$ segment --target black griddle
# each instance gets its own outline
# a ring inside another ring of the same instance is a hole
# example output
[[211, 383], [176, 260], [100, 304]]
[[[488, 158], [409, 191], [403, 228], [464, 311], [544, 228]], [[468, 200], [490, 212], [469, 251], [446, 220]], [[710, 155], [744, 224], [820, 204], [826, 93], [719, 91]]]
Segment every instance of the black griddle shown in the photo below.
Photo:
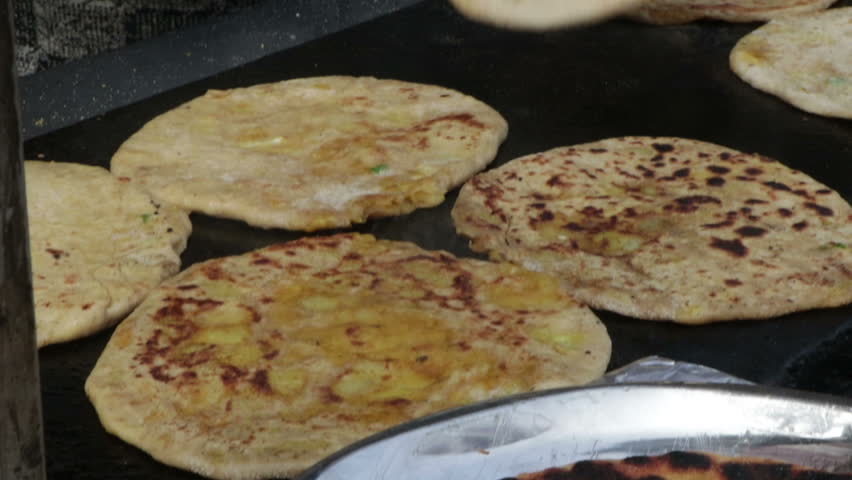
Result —
[[[811, 175], [852, 201], [852, 122], [810, 115], [743, 83], [728, 68], [728, 54], [734, 43], [757, 25], [709, 22], [661, 27], [616, 20], [604, 24], [547, 33], [526, 33], [500, 30], [467, 21], [441, 0], [428, 0], [404, 10], [159, 95], [26, 142], [26, 157], [86, 163], [107, 167], [114, 150], [148, 120], [213, 88], [222, 89], [315, 75], [366, 75], [442, 85], [473, 95], [498, 109], [509, 122], [510, 132], [491, 168], [519, 156], [556, 147], [624, 135], [652, 135], [689, 137], [770, 156]], [[688, 326], [636, 320], [607, 312], [598, 311], [613, 340], [612, 369], [651, 354], [707, 365], [761, 384], [852, 396], [852, 306], [797, 313], [770, 320]], [[112, 333], [111, 329], [82, 340], [42, 348], [40, 356], [48, 479], [191, 479], [200, 477], [161, 465], [142, 452], [105, 432], [83, 390], [84, 381]], [[468, 249], [467, 240], [455, 234], [449, 214], [458, 190], [454, 190], [442, 205], [395, 218], [372, 220], [353, 229], [382, 238], [411, 241], [427, 249], [444, 249], [461, 256], [483, 258]], [[194, 230], [183, 258], [184, 266], [214, 257], [239, 253], [304, 236], [297, 232], [255, 229], [240, 222], [193, 214]]]

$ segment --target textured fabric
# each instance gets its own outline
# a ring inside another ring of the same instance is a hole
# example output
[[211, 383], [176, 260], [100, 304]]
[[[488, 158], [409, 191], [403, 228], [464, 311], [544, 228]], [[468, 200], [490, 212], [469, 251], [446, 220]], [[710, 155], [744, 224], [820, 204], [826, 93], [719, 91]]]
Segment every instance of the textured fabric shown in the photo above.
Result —
[[190, 25], [215, 15], [225, 14], [240, 8], [257, 4], [262, 0], [14, 0], [14, 17], [17, 45], [17, 66], [19, 74], [26, 74], [55, 66], [68, 60], [102, 52]]

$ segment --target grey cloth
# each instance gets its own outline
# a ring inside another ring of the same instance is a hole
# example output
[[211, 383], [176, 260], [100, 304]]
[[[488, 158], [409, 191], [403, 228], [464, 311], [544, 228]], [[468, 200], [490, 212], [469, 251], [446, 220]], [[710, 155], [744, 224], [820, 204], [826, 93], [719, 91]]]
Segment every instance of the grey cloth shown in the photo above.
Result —
[[45, 69], [72, 59], [95, 54], [151, 37], [205, 20], [213, 16], [226, 14], [237, 9], [257, 4], [263, 0], [14, 0], [14, 20], [16, 32], [18, 74], [26, 74]]

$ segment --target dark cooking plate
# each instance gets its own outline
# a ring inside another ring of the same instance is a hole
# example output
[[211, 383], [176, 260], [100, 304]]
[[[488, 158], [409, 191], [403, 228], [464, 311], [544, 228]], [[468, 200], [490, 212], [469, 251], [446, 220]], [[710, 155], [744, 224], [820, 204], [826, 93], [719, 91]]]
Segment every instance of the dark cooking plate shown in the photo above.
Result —
[[[771, 156], [818, 179], [852, 200], [852, 122], [809, 115], [744, 84], [728, 69], [727, 56], [734, 43], [755, 26], [709, 22], [661, 28], [618, 20], [579, 29], [537, 34], [502, 31], [466, 21], [441, 0], [434, 0], [280, 53], [29, 141], [25, 146], [26, 156], [107, 166], [115, 149], [147, 120], [212, 88], [228, 88], [300, 77], [332, 74], [367, 75], [443, 85], [468, 93], [494, 106], [509, 120], [510, 132], [493, 165], [499, 165], [518, 156], [555, 147], [623, 135], [659, 135], [688, 137]], [[613, 339], [612, 369], [642, 357], [656, 355], [707, 365], [758, 383], [849, 395], [852, 371], [849, 359], [852, 306], [798, 313], [771, 320], [736, 322], [691, 327], [662, 322], [646, 322], [598, 311]], [[112, 331], [106, 331], [86, 339], [45, 348], [40, 352], [49, 478], [62, 479], [176, 479], [196, 476], [159, 465], [140, 451], [105, 433], [83, 391], [83, 383]], [[412, 241], [427, 249], [444, 249], [463, 256], [473, 256], [465, 239], [455, 235], [449, 213], [456, 196], [453, 190], [442, 205], [400, 217], [371, 221], [355, 229], [383, 238]], [[221, 255], [233, 254], [300, 237], [301, 233], [251, 228], [239, 222], [193, 214], [194, 231], [183, 258], [185, 265]]]

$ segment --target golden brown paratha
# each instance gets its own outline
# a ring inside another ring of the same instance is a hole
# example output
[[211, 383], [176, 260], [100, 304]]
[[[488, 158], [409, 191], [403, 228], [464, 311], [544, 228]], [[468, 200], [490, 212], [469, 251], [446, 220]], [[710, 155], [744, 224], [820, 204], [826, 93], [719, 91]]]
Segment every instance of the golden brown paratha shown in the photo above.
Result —
[[472, 19], [502, 27], [526, 30], [544, 30], [590, 23], [608, 18], [628, 11], [641, 4], [642, 0], [449, 0], [459, 11]]
[[619, 460], [587, 460], [563, 467], [556, 467], [537, 472], [523, 474], [509, 480], [600, 480], [604, 479], [621, 480], [744, 480], [852, 480], [852, 474], [826, 472], [798, 465], [767, 459], [751, 457], [735, 457], [709, 453], [674, 451], [663, 455], [647, 456], [634, 456]]
[[478, 100], [449, 89], [436, 86], [364, 77], [335, 76], [299, 79], [224, 91], [212, 91], [156, 118], [127, 140], [114, 155], [111, 167], [114, 174], [130, 178], [146, 187], [157, 200], [217, 216], [240, 219], [256, 226], [308, 230], [342, 227], [374, 217], [396, 215], [439, 204], [448, 190], [460, 184], [491, 161], [508, 130], [505, 120], [494, 110]]
[[746, 22], [763, 21], [822, 10], [833, 4], [837, 0], [739, 0], [735, 1], [727, 0], [645, 0], [637, 9], [629, 13], [630, 17], [645, 22], [657, 24], [670, 24], [685, 23], [703, 19], [709, 19], [733, 22]]
[[730, 61], [731, 69], [746, 82], [759, 89], [775, 95], [803, 110], [822, 115], [852, 119], [852, 7], [831, 9], [820, 13], [777, 19], [759, 28], [742, 38], [731, 52]]
[[179, 254], [184, 248], [191, 229], [187, 212], [152, 202], [149, 196], [125, 181], [119, 181], [103, 168], [70, 163], [26, 161], [25, 168], [37, 340], [39, 346], [76, 339], [94, 332], [112, 324], [125, 315], [153, 288], [164, 278], [177, 272], [180, 265]]
[[216, 478], [261, 478], [292, 475], [349, 443], [397, 423], [441, 409], [516, 392], [585, 383], [603, 374], [611, 351], [607, 331], [590, 310], [572, 300], [554, 278], [507, 264], [458, 259], [447, 253], [426, 251], [408, 243], [377, 240], [367, 235], [343, 234], [334, 236], [306, 238], [237, 256], [212, 260], [191, 267], [158, 288], [116, 330], [85, 386], [105, 428], [165, 463]]
[[676, 138], [625, 137], [561, 148], [523, 157], [474, 177], [462, 189], [452, 213], [458, 232], [472, 238], [472, 248], [532, 269], [557, 274], [577, 299], [592, 306], [643, 319], [663, 319], [692, 324], [712, 321], [770, 317], [804, 309], [842, 305], [852, 301], [852, 209], [846, 201], [825, 185], [772, 159], [703, 142]]

